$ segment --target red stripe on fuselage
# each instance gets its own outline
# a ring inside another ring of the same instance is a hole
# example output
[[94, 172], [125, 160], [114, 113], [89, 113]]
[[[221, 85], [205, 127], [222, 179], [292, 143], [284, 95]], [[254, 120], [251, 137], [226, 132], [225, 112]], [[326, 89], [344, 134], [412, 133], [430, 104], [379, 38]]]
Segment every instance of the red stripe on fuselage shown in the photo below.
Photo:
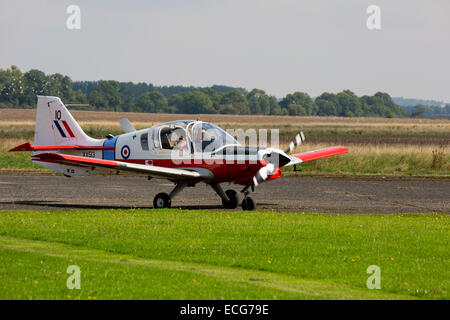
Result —
[[68, 133], [69, 133], [70, 137], [74, 138], [75, 137], [72, 131], [69, 126], [65, 120], [62, 120], [62, 122]]

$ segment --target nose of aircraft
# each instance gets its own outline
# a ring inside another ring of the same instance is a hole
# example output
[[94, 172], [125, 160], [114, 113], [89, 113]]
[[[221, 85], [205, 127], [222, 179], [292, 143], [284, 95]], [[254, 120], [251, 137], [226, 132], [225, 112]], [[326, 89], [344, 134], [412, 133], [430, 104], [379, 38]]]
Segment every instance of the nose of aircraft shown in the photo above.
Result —
[[262, 159], [268, 164], [270, 163], [274, 165], [276, 169], [283, 167], [291, 161], [291, 159], [286, 153], [279, 149], [275, 149], [269, 148], [271, 149], [266, 149], [264, 154], [262, 155]]
[[291, 158], [285, 154], [286, 153], [279, 149], [268, 148], [270, 149], [265, 149], [260, 151], [261, 158], [265, 164], [256, 174], [253, 179], [254, 185], [256, 186], [267, 179], [270, 175], [275, 174], [278, 170], [278, 169], [283, 167], [290, 162], [291, 162]]

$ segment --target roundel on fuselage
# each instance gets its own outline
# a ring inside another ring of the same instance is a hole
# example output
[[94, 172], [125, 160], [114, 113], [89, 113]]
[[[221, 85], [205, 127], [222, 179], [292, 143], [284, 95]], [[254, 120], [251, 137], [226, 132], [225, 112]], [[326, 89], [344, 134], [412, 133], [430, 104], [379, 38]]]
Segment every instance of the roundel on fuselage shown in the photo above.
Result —
[[121, 154], [122, 158], [127, 159], [129, 158], [131, 151], [130, 153], [130, 149], [128, 145], [124, 145], [121, 149]]

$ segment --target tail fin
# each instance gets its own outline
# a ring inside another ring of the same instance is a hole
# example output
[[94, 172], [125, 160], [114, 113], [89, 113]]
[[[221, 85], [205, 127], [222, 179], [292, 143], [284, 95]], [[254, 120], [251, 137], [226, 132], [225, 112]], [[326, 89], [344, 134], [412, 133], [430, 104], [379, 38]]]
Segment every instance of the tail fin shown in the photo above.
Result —
[[96, 139], [93, 139], [86, 135], [62, 102], [60, 98], [49, 96], [38, 96], [34, 144], [35, 146], [56, 145], [89, 145], [95, 143]]

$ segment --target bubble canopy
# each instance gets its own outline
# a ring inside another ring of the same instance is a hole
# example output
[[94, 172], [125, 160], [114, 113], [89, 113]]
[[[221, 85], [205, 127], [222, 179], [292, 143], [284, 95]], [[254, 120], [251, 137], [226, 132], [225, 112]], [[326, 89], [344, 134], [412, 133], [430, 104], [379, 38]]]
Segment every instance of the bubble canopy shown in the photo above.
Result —
[[240, 145], [231, 135], [221, 128], [211, 123], [192, 120], [178, 120], [164, 123], [154, 127], [153, 130], [153, 138], [155, 147], [163, 149], [172, 149], [177, 148], [177, 141], [182, 137], [186, 140], [187, 144], [185, 148], [186, 151], [201, 152], [213, 152], [225, 146], [232, 145]]

